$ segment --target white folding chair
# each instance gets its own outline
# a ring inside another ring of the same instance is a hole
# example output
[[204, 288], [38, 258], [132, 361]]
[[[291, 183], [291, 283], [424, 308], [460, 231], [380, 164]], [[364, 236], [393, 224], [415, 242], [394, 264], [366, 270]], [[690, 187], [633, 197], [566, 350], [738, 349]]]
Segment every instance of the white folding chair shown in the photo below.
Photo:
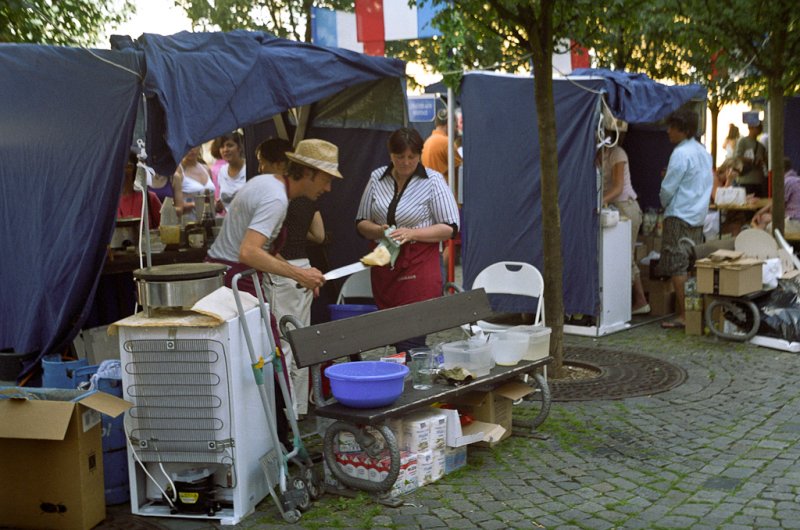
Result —
[[371, 283], [370, 269], [365, 269], [349, 276], [343, 284], [336, 302], [336, 304], [344, 304], [347, 298], [373, 298]]
[[[542, 275], [536, 267], [528, 263], [523, 262], [501, 261], [488, 266], [478, 273], [472, 284], [472, 289], [483, 288], [489, 294], [505, 294], [527, 296], [538, 299], [534, 320], [534, 325], [544, 325], [544, 283]], [[504, 331], [513, 326], [502, 324], [497, 324], [479, 320], [476, 325], [485, 332]]]

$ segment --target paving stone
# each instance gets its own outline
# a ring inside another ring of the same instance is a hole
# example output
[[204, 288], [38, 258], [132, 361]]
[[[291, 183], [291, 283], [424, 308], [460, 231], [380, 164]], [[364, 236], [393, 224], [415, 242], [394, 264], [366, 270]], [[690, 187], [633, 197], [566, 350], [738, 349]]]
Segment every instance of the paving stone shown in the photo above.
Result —
[[508, 524], [502, 521], [494, 519], [483, 521], [478, 523], [478, 527], [488, 530], [504, 530], [508, 528]]
[[671, 514], [695, 517], [702, 517], [711, 511], [712, 507], [710, 504], [688, 503], [679, 506], [672, 510]]

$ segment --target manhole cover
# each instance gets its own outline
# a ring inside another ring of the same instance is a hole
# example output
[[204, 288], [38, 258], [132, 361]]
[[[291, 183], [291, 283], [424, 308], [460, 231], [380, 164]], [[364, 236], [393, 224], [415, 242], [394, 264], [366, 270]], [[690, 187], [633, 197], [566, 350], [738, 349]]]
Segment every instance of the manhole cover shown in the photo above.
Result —
[[660, 393], [671, 389], [683, 383], [687, 376], [685, 370], [668, 362], [649, 356], [619, 351], [570, 347], [565, 349], [565, 360], [596, 367], [601, 373], [598, 377], [582, 380], [548, 380], [553, 401], [578, 401], [604, 399], [619, 399]]

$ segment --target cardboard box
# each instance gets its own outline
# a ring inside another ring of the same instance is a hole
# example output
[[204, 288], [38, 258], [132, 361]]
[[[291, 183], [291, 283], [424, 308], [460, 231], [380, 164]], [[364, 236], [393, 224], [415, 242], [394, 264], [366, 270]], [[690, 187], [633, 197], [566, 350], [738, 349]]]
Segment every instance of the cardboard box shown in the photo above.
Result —
[[642, 284], [648, 299], [651, 309], [650, 316], [662, 316], [672, 314], [675, 310], [675, 296], [674, 287], [671, 280], [659, 280], [643, 279]]
[[[388, 453], [378, 458], [373, 458], [363, 453], [336, 453], [336, 460], [347, 475], [357, 478], [374, 482], [382, 482], [388, 474], [391, 464], [391, 459]], [[400, 468], [398, 477], [390, 490], [390, 494], [395, 496], [412, 491], [420, 486], [418, 475], [418, 463], [417, 454], [406, 451], [400, 451]]]
[[[474, 391], [455, 398], [450, 402], [457, 405], [459, 409], [466, 408], [476, 421], [500, 426], [504, 430], [498, 438], [492, 437], [488, 440], [475, 442], [476, 445], [493, 447], [498, 442], [510, 436], [512, 428], [512, 406], [513, 402], [533, 392], [533, 387], [517, 382], [511, 382], [500, 386], [489, 392]], [[472, 428], [473, 424], [466, 426]]]
[[402, 433], [403, 446], [401, 448], [413, 453], [423, 452], [431, 449], [431, 436], [430, 413], [427, 411], [420, 411], [403, 416]]
[[0, 520], [4, 526], [16, 528], [92, 528], [106, 518], [104, 487], [101, 414], [117, 417], [131, 407], [130, 403], [111, 395], [99, 392], [90, 393], [74, 390], [8, 388], [1, 391], [4, 397], [0, 401], [0, 466], [3, 474], [0, 483]]
[[502, 436], [504, 429], [498, 425], [488, 424], [481, 422], [474, 422], [466, 426], [461, 427], [458, 410], [452, 409], [441, 409], [447, 418], [447, 426], [446, 447], [464, 447], [469, 444], [484, 440], [498, 439]]
[[693, 335], [700, 336], [704, 334], [703, 311], [685, 311], [685, 331], [686, 335]]
[[729, 296], [742, 296], [762, 289], [762, 260], [744, 257], [741, 252], [722, 250], [717, 250], [708, 257], [695, 262], [697, 274], [697, 288], [699, 293], [714, 294]]

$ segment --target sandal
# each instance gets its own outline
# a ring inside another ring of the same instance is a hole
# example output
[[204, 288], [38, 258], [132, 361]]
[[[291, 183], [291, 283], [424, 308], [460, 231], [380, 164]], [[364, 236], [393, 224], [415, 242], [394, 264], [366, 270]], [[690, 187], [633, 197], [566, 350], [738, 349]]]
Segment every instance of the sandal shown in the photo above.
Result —
[[673, 321], [665, 321], [661, 323], [661, 328], [666, 329], [684, 329], [685, 327], [685, 323], [675, 320], [671, 320]]
[[649, 304], [646, 304], [636, 309], [633, 309], [631, 313], [633, 315], [631, 316], [648, 314], [651, 312], [651, 308]]

